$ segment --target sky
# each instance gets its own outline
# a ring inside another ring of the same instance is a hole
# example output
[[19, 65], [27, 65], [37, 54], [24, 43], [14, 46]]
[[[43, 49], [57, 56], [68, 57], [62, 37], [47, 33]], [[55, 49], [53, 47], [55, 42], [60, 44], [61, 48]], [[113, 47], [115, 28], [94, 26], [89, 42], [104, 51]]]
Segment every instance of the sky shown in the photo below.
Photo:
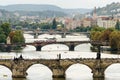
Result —
[[87, 9], [94, 8], [95, 6], [98, 7], [103, 7], [107, 5], [107, 4], [111, 4], [113, 2], [120, 2], [120, 0], [0, 0], [0, 5], [4, 5], [2, 6], [6, 5], [17, 4], [47, 4], [54, 5], [58, 6], [62, 8], [89, 8]]

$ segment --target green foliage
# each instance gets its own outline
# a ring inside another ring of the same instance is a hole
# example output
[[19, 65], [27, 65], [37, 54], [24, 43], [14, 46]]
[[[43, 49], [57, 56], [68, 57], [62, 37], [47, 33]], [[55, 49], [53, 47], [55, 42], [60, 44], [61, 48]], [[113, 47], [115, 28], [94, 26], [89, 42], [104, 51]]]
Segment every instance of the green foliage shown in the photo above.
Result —
[[105, 28], [96, 26], [95, 26], [90, 30], [93, 31], [100, 31], [100, 32], [105, 30]]
[[9, 23], [4, 23], [0, 25], [0, 43], [6, 43], [6, 39], [11, 31], [11, 28]]
[[55, 18], [54, 17], [52, 24], [52, 29], [56, 29], [57, 27], [57, 23]]
[[25, 38], [24, 40], [23, 32], [19, 30], [15, 30], [17, 31], [14, 31], [14, 34], [11, 40], [13, 44], [20, 44], [25, 43]]
[[104, 41], [109, 42], [109, 40], [111, 32], [115, 31], [115, 29], [113, 28], [109, 28], [103, 31], [102, 32], [101, 37], [101, 41], [103, 41], [106, 42]]
[[22, 26], [16, 26], [16, 30], [21, 30], [22, 28]]
[[95, 40], [94, 41], [99, 39], [99, 41], [109, 41], [109, 36], [111, 33], [112, 32], [116, 30], [114, 28], [110, 28], [106, 29], [101, 27], [95, 27], [93, 28], [92, 29], [90, 34], [91, 36], [91, 40]]
[[110, 45], [113, 50], [119, 50], [120, 48], [120, 32], [118, 31], [113, 31], [110, 35]]
[[98, 15], [111, 15], [115, 14], [113, 15], [119, 14], [119, 11], [116, 9], [120, 9], [120, 3], [119, 2], [117, 3], [113, 3], [109, 4], [104, 7], [100, 8], [99, 7], [96, 11]]
[[11, 28], [9, 23], [5, 23], [1, 25], [2, 30], [7, 37], [11, 31]]
[[119, 50], [120, 48], [120, 32], [116, 30], [115, 29], [115, 28], [102, 29], [100, 28], [96, 28], [92, 29], [92, 30], [90, 34], [91, 38], [92, 41], [103, 42], [109, 42], [109, 46], [110, 45], [112, 50]]
[[91, 40], [96, 41], [100, 41], [101, 40], [102, 32], [98, 31], [92, 31], [90, 35], [91, 35]]
[[91, 30], [91, 27], [87, 26], [89, 27], [78, 26], [80, 27], [77, 27], [74, 29], [70, 31], [77, 32], [86, 32]]
[[0, 43], [6, 43], [6, 35], [2, 34], [0, 34]]
[[115, 26], [115, 29], [120, 30], [120, 23], [118, 19]]
[[40, 26], [41, 29], [50, 29], [52, 26], [52, 24], [46, 23], [41, 23]]

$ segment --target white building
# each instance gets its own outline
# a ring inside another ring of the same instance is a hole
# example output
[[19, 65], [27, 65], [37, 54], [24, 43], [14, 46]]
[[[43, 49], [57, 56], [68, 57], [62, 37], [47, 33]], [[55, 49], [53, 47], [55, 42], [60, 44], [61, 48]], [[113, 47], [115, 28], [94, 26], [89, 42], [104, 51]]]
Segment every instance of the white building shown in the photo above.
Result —
[[98, 17], [97, 22], [97, 24], [98, 26], [106, 28], [115, 27], [117, 21], [116, 20], [109, 17]]

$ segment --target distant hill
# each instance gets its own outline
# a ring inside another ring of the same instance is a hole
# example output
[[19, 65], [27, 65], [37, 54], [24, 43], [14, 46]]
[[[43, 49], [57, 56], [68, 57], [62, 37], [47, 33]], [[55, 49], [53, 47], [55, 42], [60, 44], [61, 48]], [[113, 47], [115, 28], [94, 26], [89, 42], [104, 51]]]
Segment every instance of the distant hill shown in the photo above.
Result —
[[114, 3], [104, 6], [106, 7], [99, 8], [96, 10], [98, 15], [113, 15], [120, 14], [120, 3], [118, 2], [119, 3]]
[[6, 17], [7, 18], [14, 17], [13, 13], [2, 9], [0, 9], [0, 18], [5, 18]]
[[39, 4], [41, 5], [31, 4], [17, 4], [15, 5], [1, 6], [0, 5], [0, 9], [3, 9], [9, 11], [55, 11], [67, 13], [79, 13], [83, 14], [87, 12], [90, 12], [92, 10], [90, 9], [64, 9], [57, 6], [51, 5], [43, 5]]
[[53, 17], [57, 16], [58, 17], [62, 17], [67, 16], [67, 14], [63, 12], [57, 11], [52, 11], [49, 10], [45, 11], [15, 11], [13, 12], [14, 14], [17, 13], [21, 16], [38, 16], [44, 18], [49, 17]]
[[0, 5], [0, 9], [4, 9], [8, 11], [42, 11], [51, 10], [55, 11], [59, 11], [63, 10], [59, 7], [52, 5], [40, 5], [26, 4], [17, 4], [15, 5], [1, 6]]
[[88, 9], [81, 8], [77, 9], [64, 9], [64, 12], [70, 14], [78, 13], [83, 14], [87, 13], [92, 11], [92, 9]]

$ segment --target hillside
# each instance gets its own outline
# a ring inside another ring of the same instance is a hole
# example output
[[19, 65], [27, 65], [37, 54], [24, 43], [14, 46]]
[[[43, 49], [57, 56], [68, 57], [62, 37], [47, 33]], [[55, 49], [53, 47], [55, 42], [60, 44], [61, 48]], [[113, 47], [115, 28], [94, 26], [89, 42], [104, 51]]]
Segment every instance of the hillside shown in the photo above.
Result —
[[104, 6], [106, 7], [99, 8], [96, 10], [98, 15], [113, 15], [120, 14], [120, 3], [113, 3], [111, 4]]
[[26, 4], [17, 4], [15, 5], [1, 6], [0, 5], [0, 9], [3, 9], [9, 11], [42, 11], [51, 10], [55, 11], [59, 11], [63, 10], [59, 7], [52, 5], [40, 5]]
[[7, 18], [14, 17], [13, 13], [2, 9], [0, 9], [0, 18]]
[[54, 11], [63, 12], [68, 14], [69, 13], [78, 13], [78, 12], [83, 14], [87, 12], [90, 12], [92, 10], [90, 9], [64, 9], [57, 6], [51, 5], [43, 5], [29, 4], [18, 4], [14, 5], [2, 6], [0, 6], [0, 9], [3, 9], [9, 11]]

